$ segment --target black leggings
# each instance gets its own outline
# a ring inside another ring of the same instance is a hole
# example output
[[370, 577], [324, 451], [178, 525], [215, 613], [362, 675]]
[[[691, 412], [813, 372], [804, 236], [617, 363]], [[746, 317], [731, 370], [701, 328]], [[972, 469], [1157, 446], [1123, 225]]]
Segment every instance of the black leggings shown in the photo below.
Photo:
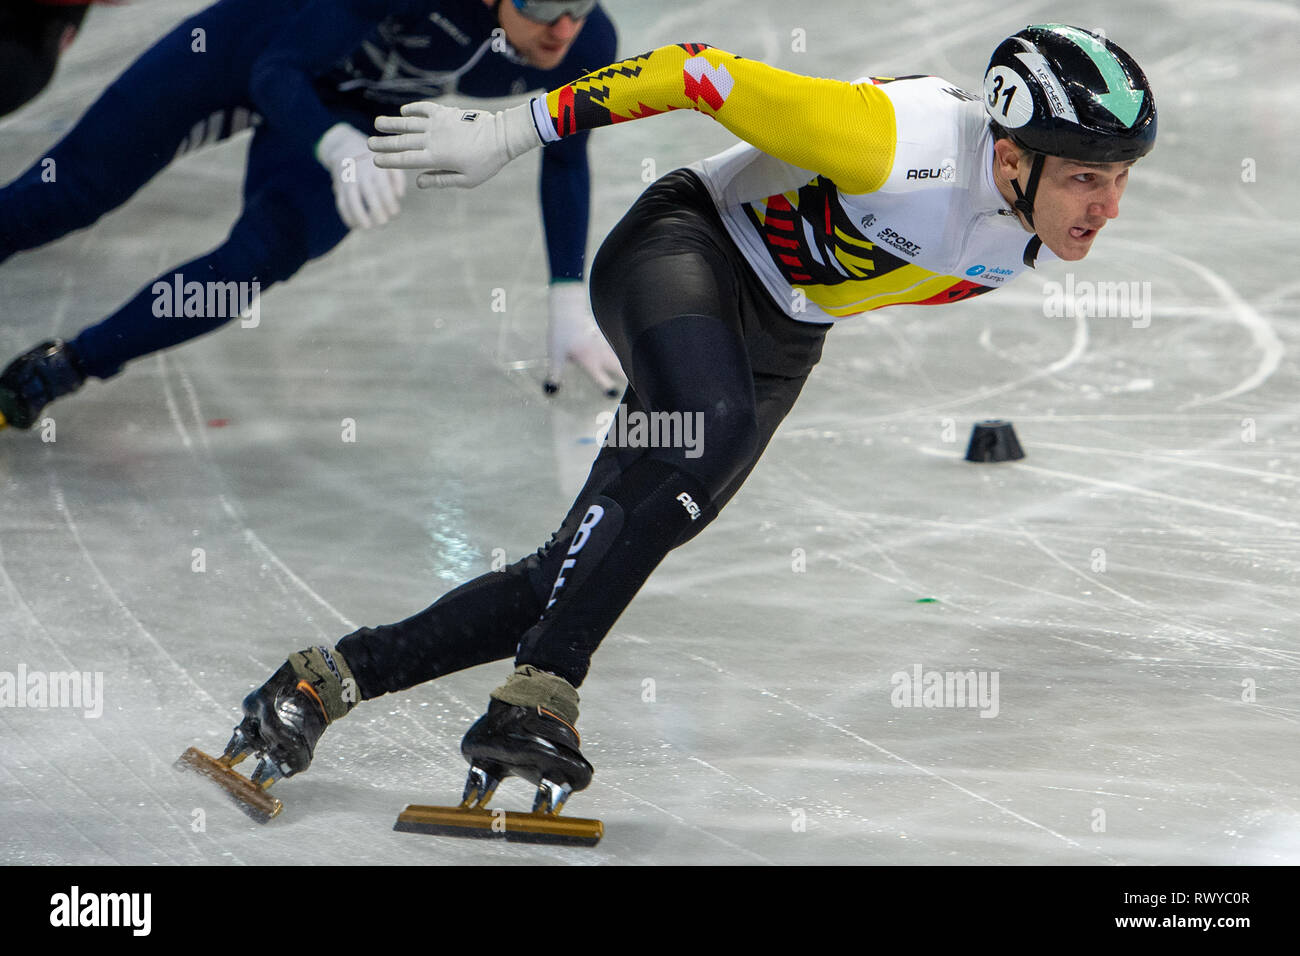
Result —
[[64, 38], [70, 29], [74, 34], [83, 19], [89, 4], [69, 5], [42, 5], [23, 0], [6, 0], [0, 11], [0, 116], [13, 112], [36, 96], [49, 82], [56, 68]]
[[[405, 622], [350, 634], [338, 643], [366, 698], [401, 689], [477, 664], [509, 658], [559, 674], [577, 686], [585, 678], [592, 653], [665, 554], [700, 532], [740, 488], [819, 359], [827, 326], [793, 321], [777, 308], [732, 243], [702, 182], [690, 171], [679, 170], [652, 185], [605, 240], [593, 264], [591, 286], [594, 315], [628, 375], [629, 386], [586, 483], [552, 541], [527, 558], [461, 586]], [[684, 430], [636, 431], [635, 423], [655, 420], [692, 422], [691, 441], [650, 441], [650, 436], [686, 436]]]

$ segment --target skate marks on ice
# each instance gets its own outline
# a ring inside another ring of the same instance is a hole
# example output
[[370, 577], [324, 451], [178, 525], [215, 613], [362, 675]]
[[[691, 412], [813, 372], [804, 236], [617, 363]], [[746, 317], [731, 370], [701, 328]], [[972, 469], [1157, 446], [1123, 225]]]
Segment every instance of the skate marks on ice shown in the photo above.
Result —
[[1169, 251], [1156, 243], [1117, 239], [1112, 244], [1119, 249], [1129, 249], [1136, 257], [1161, 259], [1193, 274], [1210, 288], [1231, 314], [1232, 320], [1240, 325], [1249, 335], [1251, 348], [1259, 353], [1258, 366], [1239, 382], [1209, 396], [1196, 398], [1179, 405], [1178, 410], [1183, 411], [1221, 402], [1250, 392], [1261, 386], [1276, 372], [1286, 351], [1271, 321], [1242, 297], [1240, 293], [1222, 275], [1205, 264]]

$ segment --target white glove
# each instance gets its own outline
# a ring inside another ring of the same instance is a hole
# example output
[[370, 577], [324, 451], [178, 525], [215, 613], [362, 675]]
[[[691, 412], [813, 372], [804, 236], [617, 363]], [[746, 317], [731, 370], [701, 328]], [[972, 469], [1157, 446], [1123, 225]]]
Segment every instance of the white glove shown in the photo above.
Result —
[[385, 224], [400, 212], [399, 198], [405, 194], [405, 179], [401, 171], [377, 169], [366, 147], [366, 138], [359, 130], [346, 123], [338, 123], [326, 132], [316, 147], [316, 158], [331, 174], [338, 213], [349, 229], [366, 229]]
[[510, 161], [543, 143], [533, 121], [531, 104], [524, 104], [499, 112], [445, 107], [431, 102], [420, 101], [403, 105], [400, 117], [377, 117], [375, 126], [379, 131], [395, 135], [369, 137], [368, 144], [375, 156], [375, 165], [387, 169], [421, 169], [416, 183], [420, 188], [453, 186], [471, 189], [493, 176]]
[[604, 338], [587, 307], [587, 295], [584, 282], [553, 283], [549, 288], [548, 368], [545, 389], [550, 395], [559, 390], [568, 361], [577, 362], [610, 397], [616, 397], [619, 393], [615, 377], [623, 377], [619, 360]]

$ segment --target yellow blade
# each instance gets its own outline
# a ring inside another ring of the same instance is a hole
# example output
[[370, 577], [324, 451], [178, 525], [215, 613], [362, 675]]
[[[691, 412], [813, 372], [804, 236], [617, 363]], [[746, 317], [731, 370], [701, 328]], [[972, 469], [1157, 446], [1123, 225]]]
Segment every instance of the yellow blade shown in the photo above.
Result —
[[282, 806], [280, 801], [223, 762], [212, 757], [194, 747], [190, 747], [179, 758], [176, 765], [178, 769], [196, 772], [210, 779], [224, 789], [244, 812], [259, 823], [265, 823], [280, 813]]
[[583, 846], [595, 846], [603, 835], [603, 823], [598, 820], [562, 817], [554, 814], [524, 813], [494, 809], [409, 805], [398, 817], [393, 830], [438, 835], [485, 838], [501, 838], [508, 841]]

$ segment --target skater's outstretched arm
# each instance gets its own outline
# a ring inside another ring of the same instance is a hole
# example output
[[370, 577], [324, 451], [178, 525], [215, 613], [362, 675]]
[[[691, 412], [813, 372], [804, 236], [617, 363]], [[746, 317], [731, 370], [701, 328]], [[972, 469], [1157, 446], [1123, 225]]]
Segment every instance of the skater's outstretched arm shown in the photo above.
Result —
[[791, 73], [697, 43], [663, 47], [594, 72], [525, 105], [496, 114], [443, 108], [424, 101], [403, 106], [401, 117], [380, 117], [375, 128], [393, 136], [373, 137], [368, 141], [380, 167], [425, 169], [417, 181], [420, 186], [474, 186], [492, 176], [511, 159], [536, 146], [578, 132], [686, 108], [710, 116], [746, 142], [784, 162], [828, 176], [845, 192], [872, 193], [885, 182], [893, 163], [896, 131], [893, 107], [886, 95], [870, 82], [852, 83]]
[[339, 120], [324, 107], [312, 81], [356, 48], [382, 19], [390, 15], [422, 11], [437, 5], [433, 0], [312, 0], [278, 32], [253, 65], [249, 81], [250, 94], [262, 115], [276, 128], [287, 131], [304, 152], [312, 154], [332, 175], [338, 214], [350, 229], [367, 229], [383, 224], [397, 215], [405, 184], [399, 172], [376, 170], [366, 157], [364, 133]]
[[895, 140], [894, 111], [889, 99], [871, 82], [854, 83], [799, 75], [700, 44], [681, 44], [663, 47], [592, 73], [548, 94], [545, 103], [550, 125], [538, 123], [545, 140], [573, 133], [682, 109], [700, 112], [718, 121], [732, 133], [766, 153], [798, 167], [822, 173], [850, 192], [872, 192], [884, 182], [892, 163]]
[[388, 16], [423, 11], [435, 5], [428, 0], [312, 0], [279, 31], [254, 64], [249, 79], [249, 92], [260, 113], [271, 123], [293, 132], [307, 151], [313, 150], [324, 135], [337, 121], [323, 105], [313, 86], [314, 79], [353, 51], [376, 25]]

